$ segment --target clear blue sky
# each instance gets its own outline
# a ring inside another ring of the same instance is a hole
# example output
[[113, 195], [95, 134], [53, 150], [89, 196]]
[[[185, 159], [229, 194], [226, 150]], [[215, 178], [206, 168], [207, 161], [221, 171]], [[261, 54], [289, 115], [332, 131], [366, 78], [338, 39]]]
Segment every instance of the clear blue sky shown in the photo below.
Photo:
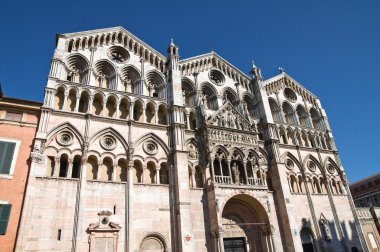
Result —
[[183, 58], [209, 52], [211, 47], [223, 57], [247, 74], [253, 58], [266, 79], [278, 73], [276, 67], [283, 66], [286, 72], [319, 97], [328, 115], [344, 167], [351, 182], [379, 171], [380, 146], [380, 104], [380, 0], [314, 1], [197, 1], [80, 1], [28, 1], [2, 0], [0, 6], [0, 80], [3, 84], [3, 91], [9, 96], [42, 101], [51, 57], [55, 46], [55, 34], [118, 26], [122, 26], [154, 48], [164, 54], [171, 37], [180, 48], [180, 53]]

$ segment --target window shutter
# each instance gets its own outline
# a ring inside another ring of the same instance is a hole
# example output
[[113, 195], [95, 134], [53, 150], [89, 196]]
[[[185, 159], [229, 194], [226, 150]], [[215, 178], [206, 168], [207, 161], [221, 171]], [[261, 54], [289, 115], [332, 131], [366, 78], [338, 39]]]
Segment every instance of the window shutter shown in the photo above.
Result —
[[12, 204], [4, 204], [4, 205], [0, 205], [0, 235], [5, 235], [7, 229], [10, 213]]
[[0, 174], [9, 174], [12, 162], [12, 160], [16, 143], [12, 142], [8, 142], [0, 141]]

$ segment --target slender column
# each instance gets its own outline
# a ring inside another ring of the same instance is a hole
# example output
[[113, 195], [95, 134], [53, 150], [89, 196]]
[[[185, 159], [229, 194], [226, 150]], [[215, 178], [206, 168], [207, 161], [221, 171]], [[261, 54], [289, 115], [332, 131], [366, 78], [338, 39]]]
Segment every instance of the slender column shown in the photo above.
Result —
[[68, 161], [68, 167], [66, 176], [67, 178], [71, 178], [72, 176], [73, 162], [73, 161], [74, 160], [70, 159]]
[[131, 102], [129, 105], [129, 120], [133, 120], [134, 116], [134, 102]]
[[248, 184], [248, 176], [246, 166], [246, 161], [244, 161], [243, 164], [245, 176], [245, 183]]
[[193, 188], [194, 188], [198, 187], [196, 186], [195, 175], [196, 169], [193, 167], [191, 167], [191, 177]]
[[92, 94], [89, 98], [88, 106], [87, 111], [90, 115], [92, 112], [92, 108], [94, 97]]
[[60, 164], [60, 158], [55, 158], [55, 164], [53, 172], [53, 177], [57, 177], [59, 176]]
[[133, 249], [133, 245], [134, 239], [132, 238], [133, 222], [131, 206], [131, 198], [133, 194], [133, 161], [129, 159], [128, 166], [127, 183], [125, 184], [126, 188], [125, 200], [126, 204], [126, 213], [125, 217], [126, 227], [126, 240], [125, 238], [126, 247], [125, 251], [127, 252], [131, 252]]
[[120, 116], [120, 102], [121, 102], [119, 98], [116, 102], [116, 118], [118, 118], [119, 120]]
[[158, 166], [156, 169], [156, 182], [155, 180], [156, 184], [160, 184], [160, 175], [159, 177], [160, 173], [160, 169]]
[[67, 92], [64, 92], [64, 99], [63, 103], [62, 110], [66, 111], [67, 109], [66, 110], [67, 101], [69, 93], [70, 92], [65, 91]]
[[80, 99], [80, 95], [77, 95], [76, 97], [76, 101], [75, 108], [74, 112], [78, 112], [79, 105]]
[[155, 124], [158, 124], [158, 108], [155, 108]]
[[102, 110], [100, 114], [102, 115], [100, 116], [106, 117], [104, 116], [109, 116], [105, 114], [106, 106], [106, 101], [107, 103], [106, 99], [104, 102], [103, 100]]
[[143, 106], [143, 122], [146, 123], [146, 106]]
[[224, 176], [223, 171], [222, 163], [220, 158], [218, 158], [220, 173], [221, 171], [221, 176]]
[[187, 122], [187, 129], [190, 129], [190, 120], [189, 122], [190, 115], [188, 114], [186, 114]]
[[230, 164], [230, 160], [228, 159], [227, 158], [228, 169], [230, 180], [231, 185], [233, 183], [232, 178], [232, 172]]
[[112, 175], [112, 181], [116, 181], [116, 175], [117, 167], [118, 167], [117, 163], [115, 164], [114, 162], [113, 166]]
[[291, 185], [289, 177], [287, 179], [289, 187], [289, 189], [292, 193], [293, 191], [293, 189]]
[[219, 252], [224, 252], [224, 246], [223, 235], [222, 228], [220, 225], [218, 233], [219, 248]]

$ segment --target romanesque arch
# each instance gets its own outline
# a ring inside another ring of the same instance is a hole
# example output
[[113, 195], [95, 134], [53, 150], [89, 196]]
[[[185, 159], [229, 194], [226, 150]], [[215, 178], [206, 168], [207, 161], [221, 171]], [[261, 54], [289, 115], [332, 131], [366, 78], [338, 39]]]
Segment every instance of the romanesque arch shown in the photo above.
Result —
[[268, 215], [264, 207], [258, 200], [247, 194], [240, 194], [232, 197], [224, 205], [222, 213], [222, 230], [221, 234], [223, 238], [223, 245], [226, 252], [228, 249], [236, 249], [228, 251], [239, 251], [241, 250], [236, 250], [238, 246], [245, 250], [240, 251], [273, 251], [273, 246], [271, 236], [271, 227]]

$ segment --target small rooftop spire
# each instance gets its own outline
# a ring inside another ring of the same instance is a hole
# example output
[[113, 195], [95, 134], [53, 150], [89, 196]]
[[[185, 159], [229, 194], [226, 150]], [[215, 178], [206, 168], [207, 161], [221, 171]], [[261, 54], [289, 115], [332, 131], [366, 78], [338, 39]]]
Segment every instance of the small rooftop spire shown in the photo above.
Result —
[[278, 70], [280, 71], [280, 75], [281, 74], [285, 72], [285, 70], [283, 67], [279, 67]]
[[170, 45], [173, 45], [174, 47], [174, 42], [172, 36], [171, 39]]
[[254, 62], [254, 60], [250, 61], [252, 62], [252, 69], [255, 68], [257, 68]]

